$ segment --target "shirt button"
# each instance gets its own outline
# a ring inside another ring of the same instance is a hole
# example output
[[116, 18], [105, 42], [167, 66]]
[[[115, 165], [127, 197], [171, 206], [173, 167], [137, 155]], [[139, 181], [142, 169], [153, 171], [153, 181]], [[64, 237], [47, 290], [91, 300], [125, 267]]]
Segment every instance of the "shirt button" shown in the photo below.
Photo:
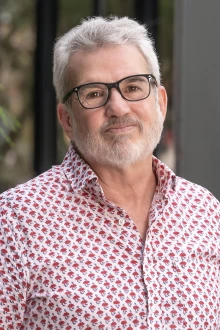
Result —
[[123, 226], [125, 222], [125, 220], [123, 219], [119, 219], [118, 224], [121, 226]]

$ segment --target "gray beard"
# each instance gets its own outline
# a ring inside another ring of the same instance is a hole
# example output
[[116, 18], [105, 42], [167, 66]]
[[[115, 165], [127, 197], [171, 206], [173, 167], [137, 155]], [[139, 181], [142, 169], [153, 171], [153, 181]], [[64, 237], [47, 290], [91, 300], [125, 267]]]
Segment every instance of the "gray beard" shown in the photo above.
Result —
[[[118, 118], [112, 118], [105, 124], [101, 127], [98, 133], [94, 133], [88, 132], [87, 134], [83, 134], [77, 126], [73, 118], [72, 118], [74, 134], [74, 143], [81, 154], [86, 161], [92, 160], [102, 165], [106, 165], [122, 169], [126, 168], [136, 163], [144, 160], [153, 153], [154, 150], [160, 141], [163, 128], [163, 117], [160, 110], [159, 105], [157, 107], [157, 112], [153, 122], [146, 128], [139, 120], [128, 117]], [[140, 137], [137, 142], [134, 142], [130, 139], [129, 134], [117, 135], [110, 134], [105, 130], [113, 124], [136, 124], [140, 131]]]

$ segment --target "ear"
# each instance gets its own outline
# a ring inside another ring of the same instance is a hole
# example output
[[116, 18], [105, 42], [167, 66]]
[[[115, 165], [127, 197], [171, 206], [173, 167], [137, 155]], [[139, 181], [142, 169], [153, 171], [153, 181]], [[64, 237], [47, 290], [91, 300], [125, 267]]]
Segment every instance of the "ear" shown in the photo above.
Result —
[[64, 104], [59, 103], [57, 106], [57, 113], [59, 121], [64, 131], [71, 141], [72, 139], [73, 141], [73, 134], [72, 121], [71, 117]]
[[158, 100], [160, 107], [161, 112], [164, 118], [165, 119], [167, 111], [167, 105], [168, 99], [166, 91], [164, 87], [163, 86], [159, 86], [158, 89]]

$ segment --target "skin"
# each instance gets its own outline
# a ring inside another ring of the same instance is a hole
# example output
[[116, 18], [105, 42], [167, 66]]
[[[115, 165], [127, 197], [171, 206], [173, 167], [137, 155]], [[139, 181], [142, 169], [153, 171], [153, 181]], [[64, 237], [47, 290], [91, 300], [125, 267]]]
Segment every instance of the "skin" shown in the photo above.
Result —
[[[156, 179], [152, 169], [152, 152], [147, 158], [125, 168], [120, 169], [112, 166], [108, 166], [98, 163], [94, 160], [83, 155], [82, 156], [90, 166], [94, 170], [98, 177], [106, 198], [124, 209], [129, 215], [134, 222], [143, 240], [145, 239], [148, 226], [148, 215], [156, 187]], [[89, 52], [81, 51], [73, 54], [69, 64], [69, 68], [71, 88], [86, 83], [98, 81], [103, 82], [114, 82], [127, 76], [146, 73], [151, 73], [148, 68], [147, 62], [141, 53], [136, 47], [129, 45], [103, 47]], [[100, 108], [89, 110], [84, 109], [77, 100], [76, 95], [72, 96], [72, 104], [71, 115], [66, 109], [65, 105], [61, 103], [57, 105], [58, 118], [65, 132], [70, 139], [74, 142], [74, 133], [71, 116], [73, 117], [82, 132], [86, 132], [90, 131], [97, 132], [100, 127], [112, 117], [122, 118], [124, 116], [128, 116], [139, 119], [147, 127], [155, 117], [156, 109], [156, 96], [153, 90], [147, 99], [135, 102], [130, 102], [123, 99], [116, 89], [112, 89], [110, 98], [107, 104]], [[141, 138], [141, 133], [138, 126], [132, 125], [111, 126], [109, 130], [110, 135], [126, 135], [127, 143], [134, 143]], [[158, 86], [158, 102], [160, 106], [160, 110], [164, 120], [167, 109], [167, 95], [163, 86]], [[112, 141], [110, 138], [107, 142], [111, 148]]]

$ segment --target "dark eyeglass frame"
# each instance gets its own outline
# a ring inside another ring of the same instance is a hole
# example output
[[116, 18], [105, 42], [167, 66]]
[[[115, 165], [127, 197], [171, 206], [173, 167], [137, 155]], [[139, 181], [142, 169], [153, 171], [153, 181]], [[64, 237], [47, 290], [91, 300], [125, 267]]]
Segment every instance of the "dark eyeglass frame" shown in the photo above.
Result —
[[[99, 108], [107, 104], [108, 101], [110, 97], [111, 91], [112, 88], [116, 88], [117, 90], [124, 99], [130, 102], [133, 102], [140, 101], [147, 98], [150, 95], [151, 91], [151, 85], [152, 83], [155, 84], [156, 88], [158, 85], [155, 76], [152, 74], [136, 74], [138, 75], [133, 75], [125, 77], [116, 82], [112, 83], [94, 82], [89, 83], [77, 86], [72, 89], [65, 95], [63, 99], [63, 103], [65, 103], [74, 92], [78, 95], [77, 96], [79, 102], [83, 108], [88, 109], [92, 109]], [[122, 93], [120, 89], [119, 84], [124, 80], [134, 77], [137, 77], [140, 76], [146, 77], [149, 83], [149, 92], [147, 96], [143, 98], [136, 100], [130, 100], [125, 97]], [[105, 103], [100, 106], [96, 107], [86, 107], [81, 103], [79, 95], [80, 88], [90, 85], [92, 84], [101, 84], [106, 86], [108, 90], [108, 96], [105, 102]]]

